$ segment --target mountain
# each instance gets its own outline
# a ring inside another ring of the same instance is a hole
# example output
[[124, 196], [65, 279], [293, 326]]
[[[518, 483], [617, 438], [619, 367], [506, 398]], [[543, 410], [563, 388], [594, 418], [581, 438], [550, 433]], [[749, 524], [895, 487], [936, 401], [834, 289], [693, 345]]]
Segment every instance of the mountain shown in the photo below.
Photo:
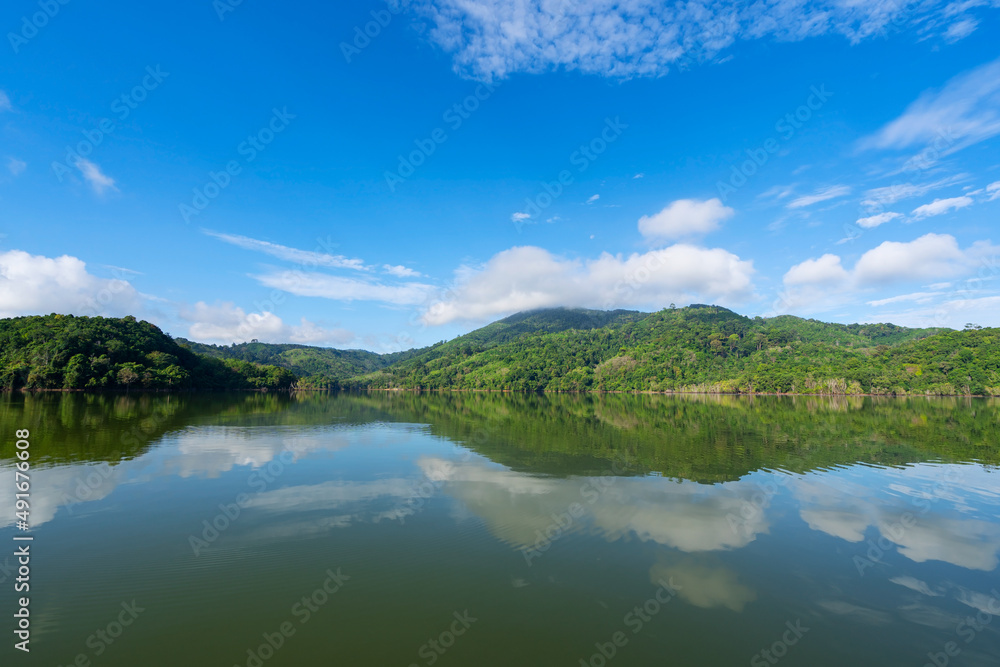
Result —
[[253, 341], [224, 347], [171, 338], [151, 324], [130, 318], [88, 318], [56, 315], [0, 320], [0, 382], [6, 389], [115, 388], [280, 388], [292, 385], [300, 389], [432, 389], [542, 391], [636, 391], [655, 392], [1000, 395], [1000, 336], [997, 329], [916, 329], [887, 324], [834, 324], [790, 316], [750, 318], [718, 306], [700, 304], [652, 313], [557, 308], [518, 313], [454, 339], [424, 348], [389, 354]]
[[[454, 389], [532, 391], [692, 391], [726, 393], [951, 394], [1000, 395], [1000, 351], [996, 329], [961, 331], [905, 328], [890, 324], [832, 324], [794, 317], [748, 318], [721, 307], [699, 305], [651, 313], [619, 313], [598, 326], [572, 327], [573, 320], [587, 324], [592, 311], [540, 311], [515, 316], [426, 350], [385, 368], [339, 382], [340, 386], [355, 388]], [[532, 323], [517, 331], [517, 322]]]
[[0, 389], [58, 390], [63, 389], [276, 389], [289, 388], [296, 376], [286, 368], [255, 364], [244, 361], [215, 359], [196, 354], [180, 345], [154, 325], [130, 316], [122, 318], [87, 317], [54, 314], [46, 316], [37, 316], [0, 319]]
[[408, 358], [406, 352], [382, 355], [362, 350], [343, 350], [294, 344], [271, 344], [254, 341], [227, 346], [209, 345], [178, 338], [176, 343], [198, 354], [224, 360], [229, 359], [261, 364], [270, 364], [287, 368], [299, 377], [320, 376], [332, 378], [344, 378], [371, 372], [384, 368], [392, 363]]

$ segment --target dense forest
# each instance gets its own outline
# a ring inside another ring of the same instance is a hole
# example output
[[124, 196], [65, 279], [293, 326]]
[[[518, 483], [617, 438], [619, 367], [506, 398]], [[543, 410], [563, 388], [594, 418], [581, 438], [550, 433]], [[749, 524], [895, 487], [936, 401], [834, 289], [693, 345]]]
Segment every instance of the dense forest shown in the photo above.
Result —
[[[568, 326], [560, 330], [528, 331], [502, 341], [480, 335], [487, 328], [428, 349], [405, 361], [341, 382], [341, 386], [364, 388], [444, 388], [523, 391], [669, 391], [724, 393], [770, 393], [1000, 395], [1000, 332], [995, 329], [911, 329], [889, 324], [831, 324], [789, 316], [748, 318], [721, 307], [697, 305], [633, 317], [621, 317], [597, 328]], [[589, 311], [541, 311], [532, 317], [545, 319], [549, 314], [562, 319], [576, 312], [585, 324]]]
[[7, 389], [437, 389], [572, 392], [601, 391], [666, 392], [924, 395], [1000, 395], [1000, 336], [997, 329], [912, 329], [889, 324], [833, 324], [793, 317], [749, 318], [717, 306], [694, 305], [653, 312], [554, 309], [519, 313], [459, 337], [424, 348], [389, 354], [252, 341], [228, 346], [207, 345], [167, 336], [153, 325], [130, 318], [90, 318], [55, 315], [0, 320], [1, 387]]
[[197, 354], [183, 347], [152, 324], [133, 318], [78, 317], [54, 315], [0, 319], [0, 390], [125, 390], [212, 389], [223, 390], [268, 389], [287, 389], [295, 382], [295, 374], [285, 367], [263, 365], [235, 359], [221, 360]]

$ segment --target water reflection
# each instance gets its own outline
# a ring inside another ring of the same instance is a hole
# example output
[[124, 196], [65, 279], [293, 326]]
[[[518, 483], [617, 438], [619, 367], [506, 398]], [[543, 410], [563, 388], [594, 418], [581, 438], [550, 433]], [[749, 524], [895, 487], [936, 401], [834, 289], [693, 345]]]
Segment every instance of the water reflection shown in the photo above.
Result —
[[[242, 646], [270, 627], [265, 621], [287, 611], [289, 591], [314, 589], [313, 574], [337, 564], [356, 577], [310, 636], [304, 632], [272, 664], [316, 664], [334, 651], [348, 664], [410, 664], [415, 649], [438, 629], [432, 619], [478, 604], [483, 617], [454, 664], [572, 664], [565, 652], [588, 656], [661, 581], [676, 582], [677, 599], [616, 658], [616, 664], [717, 664], [746, 663], [795, 621], [810, 629], [787, 664], [919, 664], [951, 640], [959, 643], [963, 665], [990, 664], [1000, 647], [1000, 623], [967, 622], [1000, 613], [1000, 486], [997, 481], [1000, 406], [994, 401], [831, 399], [740, 399], [729, 397], [369, 395], [276, 396], [8, 397], [0, 410], [6, 430], [29, 426], [33, 432], [32, 524], [45, 548], [47, 585], [36, 600], [46, 664], [65, 664], [92, 631], [90, 619], [126, 599], [142, 598], [157, 623], [137, 624], [132, 640], [166, 664], [236, 664]], [[241, 511], [194, 551], [190, 539], [241, 496]], [[211, 655], [162, 638], [160, 626], [197, 638]], [[13, 495], [10, 449], [0, 464], [0, 494]], [[128, 655], [108, 652], [101, 664], [135, 664]], [[527, 655], [510, 641], [513, 632], [532, 648]], [[10, 517], [0, 528], [13, 533]]]

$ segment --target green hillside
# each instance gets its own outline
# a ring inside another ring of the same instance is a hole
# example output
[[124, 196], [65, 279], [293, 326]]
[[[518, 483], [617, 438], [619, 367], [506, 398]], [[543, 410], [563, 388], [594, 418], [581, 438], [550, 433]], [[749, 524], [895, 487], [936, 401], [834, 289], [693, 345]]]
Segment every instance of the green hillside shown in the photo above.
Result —
[[404, 352], [382, 355], [363, 350], [342, 350], [294, 344], [272, 344], [253, 341], [226, 346], [202, 344], [178, 337], [177, 342], [182, 346], [198, 354], [220, 359], [237, 360], [254, 363], [281, 366], [289, 369], [299, 377], [311, 377], [337, 379], [372, 372], [412, 356], [412, 352]]
[[133, 318], [76, 317], [53, 315], [0, 319], [0, 389], [60, 390], [145, 389], [287, 389], [295, 380], [294, 374], [285, 368], [255, 364], [245, 361], [215, 359], [196, 354], [182, 347], [153, 324]]
[[[992, 395], [1000, 393], [1000, 349], [996, 329], [961, 331], [905, 328], [890, 324], [838, 325], [792, 317], [748, 318], [721, 307], [699, 305], [613, 319], [600, 328], [526, 331], [490, 346], [479, 345], [480, 332], [474, 332], [372, 373], [365, 374], [341, 383], [349, 387], [425, 389], [445, 388], [526, 391], [692, 391], [731, 393], [963, 394]], [[541, 311], [531, 315], [535, 322], [563, 318], [563, 311]]]
[[424, 389], [536, 391], [645, 391], [652, 392], [1000, 395], [1000, 337], [997, 329], [912, 329], [889, 324], [832, 324], [789, 316], [749, 318], [717, 306], [694, 305], [651, 313], [573, 309], [550, 309], [516, 314], [459, 337], [424, 348], [383, 355], [365, 351], [254, 342], [220, 346], [169, 338], [153, 325], [130, 318], [90, 318], [54, 315], [0, 320], [0, 387], [8, 389], [183, 389], [187, 388]]

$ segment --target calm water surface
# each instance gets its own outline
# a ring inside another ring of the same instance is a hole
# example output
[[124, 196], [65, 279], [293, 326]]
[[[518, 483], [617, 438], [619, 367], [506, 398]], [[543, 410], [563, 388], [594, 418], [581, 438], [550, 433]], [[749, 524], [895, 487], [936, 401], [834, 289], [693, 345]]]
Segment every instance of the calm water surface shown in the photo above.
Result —
[[[1000, 509], [1000, 402], [979, 400], [433, 395], [239, 395], [10, 397], [0, 400], [0, 492], [6, 512], [0, 519], [0, 593], [6, 640], [2, 665], [305, 665], [622, 665], [960, 665], [1000, 665]], [[14, 430], [31, 429], [32, 474], [31, 654], [13, 650]]]

